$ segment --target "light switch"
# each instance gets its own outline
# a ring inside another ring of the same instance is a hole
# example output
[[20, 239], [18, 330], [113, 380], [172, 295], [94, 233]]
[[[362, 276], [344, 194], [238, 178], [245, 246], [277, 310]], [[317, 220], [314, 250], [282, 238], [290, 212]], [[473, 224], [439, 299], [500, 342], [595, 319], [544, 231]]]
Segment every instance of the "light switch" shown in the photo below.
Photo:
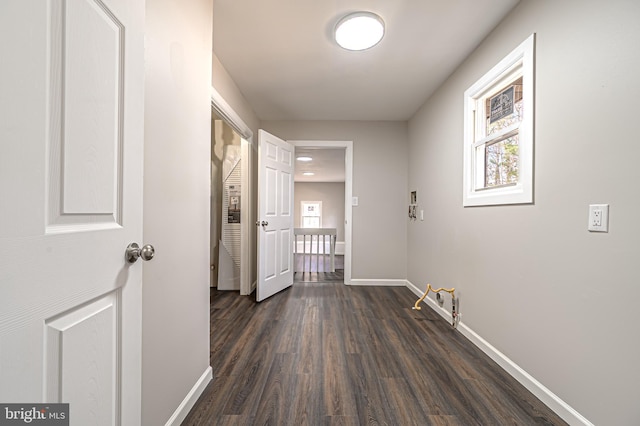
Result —
[[352, 197], [352, 206], [358, 206], [359, 200], [357, 196], [353, 196], [355, 197]]
[[423, 221], [424, 221], [424, 210], [420, 210], [420, 220]]

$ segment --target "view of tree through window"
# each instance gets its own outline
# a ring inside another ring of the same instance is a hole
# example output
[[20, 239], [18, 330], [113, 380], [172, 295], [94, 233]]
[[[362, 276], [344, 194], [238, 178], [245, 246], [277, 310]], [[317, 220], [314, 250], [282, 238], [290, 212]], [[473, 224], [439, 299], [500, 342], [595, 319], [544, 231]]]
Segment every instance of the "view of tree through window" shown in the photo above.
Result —
[[532, 34], [469, 87], [464, 94], [464, 145], [463, 206], [480, 206], [533, 203], [533, 189], [534, 57], [535, 34]]
[[505, 185], [516, 184], [518, 180], [519, 149], [517, 128], [512, 131], [508, 130], [520, 124], [523, 116], [522, 77], [493, 92], [485, 101], [485, 132], [486, 136], [496, 135], [496, 139], [490, 141], [477, 149], [484, 149], [485, 167], [485, 178], [484, 187], [488, 188]]
[[518, 183], [518, 135], [485, 146], [485, 188]]

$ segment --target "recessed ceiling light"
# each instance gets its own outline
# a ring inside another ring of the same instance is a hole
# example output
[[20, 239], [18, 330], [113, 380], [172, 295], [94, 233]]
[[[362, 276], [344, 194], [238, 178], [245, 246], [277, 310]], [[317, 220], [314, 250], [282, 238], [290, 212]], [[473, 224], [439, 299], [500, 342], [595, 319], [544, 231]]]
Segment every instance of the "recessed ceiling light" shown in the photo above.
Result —
[[312, 161], [312, 157], [304, 156], [301, 156], [297, 157], [298, 162], [299, 161], [306, 162]]
[[303, 175], [306, 176], [312, 176], [315, 174], [312, 172], [304, 172]]
[[335, 38], [337, 43], [346, 50], [366, 50], [378, 44], [384, 35], [385, 29], [384, 22], [381, 17], [371, 12], [357, 12], [346, 15], [338, 22], [335, 29]]

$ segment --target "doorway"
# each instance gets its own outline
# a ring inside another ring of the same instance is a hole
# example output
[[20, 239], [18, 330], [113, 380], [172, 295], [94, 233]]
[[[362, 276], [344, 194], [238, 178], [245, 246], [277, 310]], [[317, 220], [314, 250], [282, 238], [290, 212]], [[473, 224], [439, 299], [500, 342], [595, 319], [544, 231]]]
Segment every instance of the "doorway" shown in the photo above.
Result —
[[[294, 228], [302, 228], [306, 223], [315, 228], [336, 228], [335, 261], [335, 272], [328, 267], [330, 263], [327, 244], [324, 240], [318, 241], [309, 236], [304, 244], [301, 239], [295, 241], [295, 252], [304, 254], [297, 254], [294, 260], [296, 268], [294, 282], [342, 281], [349, 286], [351, 282], [352, 177], [353, 141], [308, 141], [298, 140], [290, 141], [295, 147], [296, 161], [294, 183]], [[318, 206], [315, 217], [304, 217], [303, 205]]]
[[242, 160], [240, 135], [213, 111], [212, 118], [211, 177], [211, 203], [210, 212], [211, 250], [210, 287], [215, 287], [221, 290], [240, 290], [241, 252], [243, 248], [241, 242], [241, 220], [242, 200], [241, 193], [243, 168], [247, 167]]
[[211, 214], [210, 230], [211, 236], [210, 259], [210, 286], [222, 290], [238, 291], [242, 295], [249, 295], [255, 287], [251, 277], [255, 275], [255, 269], [252, 265], [252, 228], [250, 224], [253, 206], [250, 189], [252, 182], [254, 156], [252, 146], [252, 132], [243, 122], [236, 120], [229, 115], [227, 106], [219, 99], [217, 93], [213, 91], [212, 99], [211, 204], [210, 210]]
[[[243, 244], [249, 250], [241, 250], [242, 256], [242, 264], [247, 266], [241, 268], [241, 282], [240, 295], [249, 295], [256, 288], [258, 272], [257, 267], [257, 242], [255, 228], [257, 217], [256, 190], [248, 187], [257, 188], [257, 144], [252, 131], [220, 94], [212, 87], [211, 99], [213, 112], [222, 119], [242, 137], [242, 146], [248, 157], [247, 163], [252, 167], [246, 167], [248, 184], [242, 186], [242, 209], [241, 220], [243, 232]], [[352, 217], [352, 182], [353, 160], [353, 141], [298, 140], [288, 141], [297, 148], [334, 149], [344, 150], [345, 175], [344, 186], [344, 259], [344, 285], [351, 285]]]

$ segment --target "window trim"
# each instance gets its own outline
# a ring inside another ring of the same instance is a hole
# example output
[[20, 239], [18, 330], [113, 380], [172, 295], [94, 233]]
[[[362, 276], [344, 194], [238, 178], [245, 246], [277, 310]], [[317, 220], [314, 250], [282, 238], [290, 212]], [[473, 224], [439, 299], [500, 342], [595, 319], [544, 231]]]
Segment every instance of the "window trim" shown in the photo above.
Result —
[[[300, 207], [301, 215], [300, 222], [300, 226], [301, 228], [305, 228], [304, 223], [304, 218], [307, 217], [319, 217], [319, 224], [318, 228], [322, 228], [322, 209], [323, 211], [322, 201], [312, 201], [304, 200], [299, 202], [301, 203]], [[305, 213], [305, 209], [304, 208], [306, 204], [314, 204], [318, 205], [319, 209], [319, 215], [317, 216], [308, 216], [303, 213]]]
[[[463, 188], [463, 206], [477, 206], [533, 203], [534, 99], [535, 33], [531, 35], [468, 89], [464, 92], [464, 105]], [[523, 76], [523, 118], [521, 122], [487, 138], [484, 134], [484, 129], [480, 127], [476, 112], [479, 101], [484, 99], [499, 85], [519, 76]], [[518, 183], [488, 188], [476, 188], [475, 184], [480, 172], [484, 174], [484, 166], [479, 170], [479, 160], [476, 156], [477, 147], [502, 136], [515, 130], [519, 136], [518, 141], [519, 150], [518, 175]], [[475, 138], [479, 131], [483, 135], [479, 138]]]

